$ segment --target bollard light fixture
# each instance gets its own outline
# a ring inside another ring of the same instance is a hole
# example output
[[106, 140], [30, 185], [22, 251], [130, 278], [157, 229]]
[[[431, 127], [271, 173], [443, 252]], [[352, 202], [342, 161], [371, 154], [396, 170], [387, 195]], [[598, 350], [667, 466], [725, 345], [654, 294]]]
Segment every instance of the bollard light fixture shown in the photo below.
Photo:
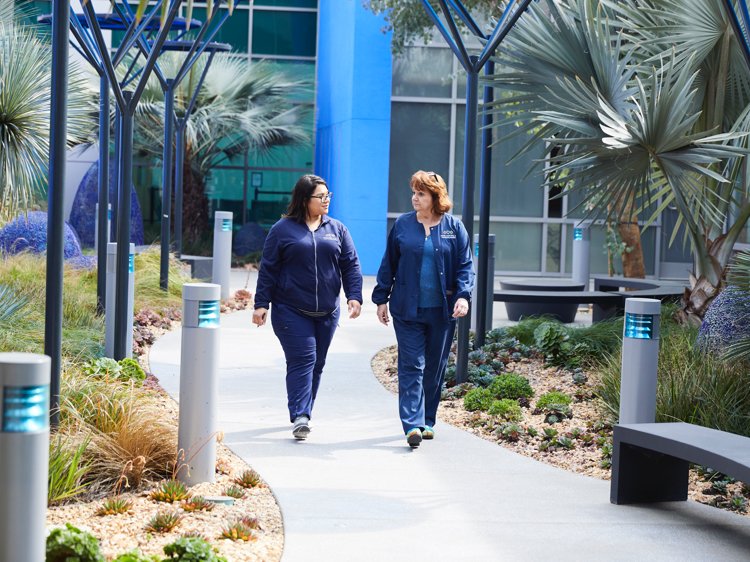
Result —
[[640, 314], [627, 312], [625, 315], [625, 322], [624, 333], [625, 337], [637, 339], [659, 339], [659, 322], [655, 322], [655, 316], [648, 314]]
[[230, 218], [225, 218], [221, 220], [221, 229], [223, 232], [227, 232], [232, 230], [232, 219]]
[[32, 386], [7, 386], [2, 389], [2, 433], [32, 433], [46, 430], [49, 426], [49, 414], [48, 410], [49, 398], [49, 385], [36, 385]]
[[576, 241], [582, 241], [584, 236], [583, 229], [584, 228], [579, 227], [575, 227], [573, 231], [573, 240]]
[[220, 305], [218, 300], [207, 300], [203, 301], [199, 301], [198, 308], [198, 328], [209, 327], [218, 327], [219, 323]]

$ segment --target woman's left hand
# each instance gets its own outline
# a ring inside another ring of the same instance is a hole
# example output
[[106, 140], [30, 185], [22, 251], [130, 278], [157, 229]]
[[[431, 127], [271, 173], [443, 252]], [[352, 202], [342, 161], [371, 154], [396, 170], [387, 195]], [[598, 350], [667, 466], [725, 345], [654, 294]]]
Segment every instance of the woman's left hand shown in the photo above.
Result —
[[453, 316], [455, 318], [465, 317], [469, 310], [469, 305], [468, 301], [464, 298], [458, 298], [455, 303], [454, 307]]
[[349, 300], [348, 303], [349, 318], [354, 319], [360, 315], [361, 311], [361, 303], [355, 300]]

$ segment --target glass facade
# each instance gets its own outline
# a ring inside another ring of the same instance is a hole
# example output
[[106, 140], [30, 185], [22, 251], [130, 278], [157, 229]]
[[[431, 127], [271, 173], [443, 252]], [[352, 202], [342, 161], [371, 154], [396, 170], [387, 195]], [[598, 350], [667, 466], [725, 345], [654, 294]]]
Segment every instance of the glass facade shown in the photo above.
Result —
[[[392, 116], [388, 210], [389, 227], [397, 216], [411, 210], [409, 178], [416, 169], [433, 170], [445, 177], [454, 206], [453, 212], [460, 216], [462, 208], [466, 75], [450, 50], [442, 45], [412, 46], [393, 61]], [[559, 189], [544, 186], [544, 171], [539, 162], [544, 156], [544, 147], [539, 144], [518, 158], [514, 158], [529, 139], [523, 134], [500, 141], [513, 130], [512, 124], [493, 129], [490, 218], [490, 232], [496, 234], [495, 261], [497, 273], [552, 276], [569, 276], [571, 270], [573, 226], [585, 213], [577, 207], [580, 199], [574, 195], [559, 197]], [[668, 261], [681, 262], [689, 261], [689, 252], [678, 243], [668, 248], [661, 242], [670, 235], [668, 229], [662, 237], [661, 220], [642, 231], [642, 242], [647, 275], [667, 274]], [[607, 274], [607, 259], [604, 225], [594, 225], [591, 238], [591, 273]], [[478, 231], [480, 159], [478, 138], [476, 169], [474, 233]], [[618, 256], [615, 265], [616, 272], [622, 274], [622, 265]]]
[[[217, 210], [234, 212], [234, 229], [240, 229], [245, 223], [255, 222], [267, 229], [279, 218], [288, 205], [290, 191], [298, 177], [313, 170], [314, 136], [314, 105], [318, 4], [317, 0], [258, 0], [251, 3], [239, 3], [230, 17], [225, 21], [214, 40], [231, 45], [233, 55], [255, 61], [264, 61], [292, 80], [303, 84], [294, 93], [290, 101], [299, 106], [304, 116], [302, 124], [309, 142], [296, 146], [274, 148], [261, 154], [251, 151], [217, 163], [211, 170], [206, 182], [206, 194], [209, 204], [209, 222]], [[147, 244], [160, 237], [161, 193], [161, 166], [150, 162], [136, 162], [133, 178], [142, 209]], [[207, 14], [205, 2], [194, 2], [193, 17], [204, 22]], [[113, 48], [119, 44], [122, 34], [114, 32], [112, 38]], [[184, 5], [180, 15], [185, 16]]]

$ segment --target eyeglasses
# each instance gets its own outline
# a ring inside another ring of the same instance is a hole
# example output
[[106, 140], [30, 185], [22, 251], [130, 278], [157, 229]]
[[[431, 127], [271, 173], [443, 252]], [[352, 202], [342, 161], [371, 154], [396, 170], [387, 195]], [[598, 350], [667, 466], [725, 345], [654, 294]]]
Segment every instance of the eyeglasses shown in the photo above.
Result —
[[325, 202], [330, 200], [332, 198], [333, 194], [332, 192], [327, 192], [329, 193], [318, 195], [313, 195], [309, 197], [312, 198], [316, 198], [321, 200], [321, 202]]

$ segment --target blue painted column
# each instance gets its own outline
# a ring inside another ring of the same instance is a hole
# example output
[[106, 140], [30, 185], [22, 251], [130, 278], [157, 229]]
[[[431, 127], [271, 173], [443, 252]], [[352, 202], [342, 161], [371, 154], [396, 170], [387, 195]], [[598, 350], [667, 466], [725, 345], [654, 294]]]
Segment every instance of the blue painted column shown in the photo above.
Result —
[[315, 173], [325, 178], [334, 194], [331, 205], [331, 216], [340, 220], [349, 228], [358, 251], [364, 274], [376, 274], [386, 241], [389, 163], [391, 75], [391, 36], [382, 32], [385, 23], [382, 16], [376, 16], [364, 8], [360, 0], [319, 0], [319, 17], [315, 149]]

